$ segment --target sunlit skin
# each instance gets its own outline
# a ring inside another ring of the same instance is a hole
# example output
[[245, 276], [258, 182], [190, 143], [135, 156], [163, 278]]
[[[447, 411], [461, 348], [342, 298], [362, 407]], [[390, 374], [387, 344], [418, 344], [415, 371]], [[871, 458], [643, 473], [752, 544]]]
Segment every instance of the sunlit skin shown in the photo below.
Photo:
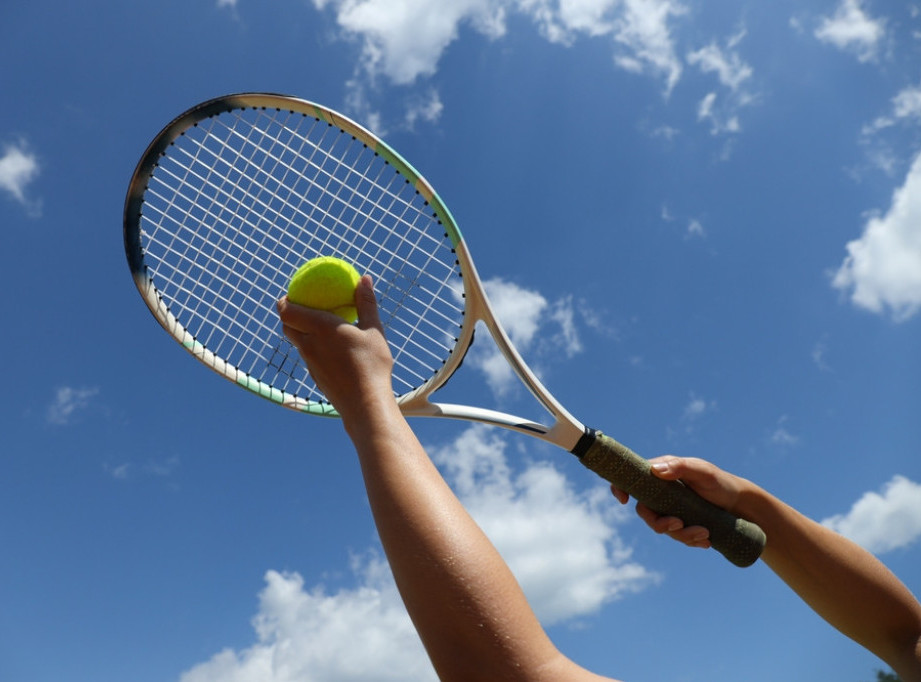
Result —
[[[921, 682], [921, 605], [908, 589], [876, 557], [853, 542], [808, 518], [751, 482], [723, 471], [711, 463], [699, 459], [665, 456], [652, 460], [652, 469], [660, 478], [672, 480], [680, 479], [709, 501], [759, 525], [768, 537], [761, 559], [814, 610], [830, 624], [886, 661], [904, 682]], [[637, 513], [656, 533], [663, 533], [691, 547], [709, 548], [708, 532], [704, 527], [685, 527], [679, 518], [658, 515], [643, 505], [637, 503]], [[611, 488], [618, 500], [625, 504], [630, 498], [623, 491]]]
[[[371, 278], [363, 276], [356, 291], [357, 325], [348, 324], [332, 314], [281, 301], [277, 304], [284, 332], [299, 350], [317, 384], [339, 412], [358, 455], [372, 513], [402, 599], [441, 680], [596, 681], [606, 679], [588, 671], [562, 654], [547, 637], [509, 568], [435, 468], [397, 406], [391, 386], [392, 359], [378, 315]], [[823, 618], [887, 662], [907, 682], [921, 682], [921, 606], [905, 586], [869, 552], [809, 519], [749, 481], [730, 474], [703, 460], [667, 456], [653, 460], [653, 469], [660, 478], [683, 480], [703, 497], [762, 527], [769, 538], [762, 559]], [[707, 530], [699, 527], [684, 527], [679, 519], [658, 516], [640, 504], [637, 513], [652, 529], [693, 547], [709, 547]], [[624, 504], [630, 498], [615, 488], [614, 495]], [[631, 654], [612, 649], [612, 660]]]
[[484, 680], [596, 681], [605, 679], [575, 664], [556, 648], [545, 633], [509, 568], [442, 478], [396, 405], [391, 386], [392, 359], [380, 324], [370, 278], [364, 276], [355, 295], [360, 323], [352, 326], [329, 314], [280, 301], [278, 307], [285, 333], [298, 348], [318, 386], [337, 409], [357, 452], [374, 519], [400, 594], [440, 679], [461, 682]]

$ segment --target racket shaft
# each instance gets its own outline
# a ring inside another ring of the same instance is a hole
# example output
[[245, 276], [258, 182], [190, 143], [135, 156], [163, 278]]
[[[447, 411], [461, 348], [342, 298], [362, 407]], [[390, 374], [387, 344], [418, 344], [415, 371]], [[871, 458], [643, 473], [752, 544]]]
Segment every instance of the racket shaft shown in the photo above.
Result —
[[737, 566], [744, 567], [751, 565], [758, 559], [764, 547], [766, 536], [760, 527], [706, 501], [681, 482], [660, 479], [652, 473], [650, 463], [616, 440], [597, 432], [595, 440], [580, 459], [584, 465], [659, 514], [678, 517], [688, 526], [703, 526], [709, 530], [711, 546]]

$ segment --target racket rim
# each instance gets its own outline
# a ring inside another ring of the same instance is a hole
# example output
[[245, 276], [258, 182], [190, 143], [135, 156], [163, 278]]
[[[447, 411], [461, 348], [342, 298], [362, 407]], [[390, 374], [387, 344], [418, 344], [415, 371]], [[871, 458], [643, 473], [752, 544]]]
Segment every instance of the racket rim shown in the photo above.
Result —
[[[312, 415], [338, 417], [338, 413], [328, 401], [302, 397], [279, 388], [254, 376], [207, 348], [173, 315], [149, 271], [142, 239], [142, 209], [150, 180], [167, 150], [188, 131], [207, 119], [227, 113], [253, 109], [288, 111], [324, 122], [359, 141], [398, 173], [422, 198], [437, 219], [456, 256], [459, 250], [466, 253], [465, 241], [456, 221], [445, 203], [424, 176], [396, 150], [373, 132], [346, 116], [326, 106], [297, 96], [268, 92], [245, 91], [216, 96], [193, 105], [171, 119], [149, 142], [131, 174], [123, 210], [123, 240], [126, 257], [135, 285], [148, 308], [161, 327], [198, 360], [222, 376], [277, 404]], [[461, 324], [457, 335], [441, 366], [423, 382], [396, 396], [399, 404], [414, 402], [421, 395], [429, 395], [443, 386], [460, 366], [473, 341], [476, 318], [467, 314], [467, 301], [475, 297], [468, 284], [472, 280], [480, 281], [474, 270], [471, 276], [472, 259], [457, 257], [456, 264], [461, 273]]]
[[[424, 200], [452, 245], [463, 290], [458, 334], [448, 356], [426, 381], [396, 398], [409, 417], [419, 408], [418, 416], [441, 416], [475, 420], [523, 432], [568, 450], [605, 479], [604, 469], [587, 456], [591, 452], [602, 452], [602, 447], [593, 447], [604, 436], [583, 425], [569, 413], [543, 385], [521, 356], [496, 316], [453, 215], [428, 181], [394, 149], [372, 132], [343, 115], [316, 103], [298, 97], [268, 93], [239, 93], [216, 97], [193, 106], [174, 118], [152, 139], [133, 172], [126, 197], [123, 222], [125, 251], [134, 281], [150, 311], [165, 330], [203, 364], [254, 393], [281, 405], [316, 415], [339, 416], [330, 403], [303, 398], [258, 379], [207, 348], [172, 314], [145, 262], [142, 235], [141, 207], [158, 159], [177, 138], [206, 118], [237, 109], [273, 109], [311, 115], [358, 140], [395, 169]], [[443, 386], [460, 366], [473, 341], [476, 323], [484, 323], [503, 357], [541, 405], [553, 416], [555, 423], [549, 427], [506, 414], [469, 406], [454, 406], [430, 402], [427, 397]], [[443, 279], [436, 296], [445, 298], [444, 288], [456, 293], [457, 289]]]

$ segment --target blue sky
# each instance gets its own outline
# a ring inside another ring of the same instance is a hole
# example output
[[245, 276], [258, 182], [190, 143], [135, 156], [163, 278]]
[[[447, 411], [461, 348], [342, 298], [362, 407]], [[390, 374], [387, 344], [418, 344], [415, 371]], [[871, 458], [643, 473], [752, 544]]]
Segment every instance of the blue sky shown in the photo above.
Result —
[[[253, 398], [197, 365], [161, 332], [135, 293], [122, 251], [121, 214], [128, 179], [144, 147], [170, 118], [201, 100], [239, 90], [291, 93], [340, 110], [381, 134], [431, 181], [454, 213], [512, 338], [549, 387], [575, 415], [648, 456], [669, 452], [704, 457], [748, 478], [876, 552], [916, 594], [921, 593], [921, 43], [921, 2], [851, 0], [704, 3], [696, 0], [165, 0], [145, 3], [32, 1], [5, 2], [0, 10], [0, 304], [5, 313], [0, 483], [0, 679], [12, 682], [260, 682], [433, 679], [383, 562], [351, 448], [337, 421], [304, 417]], [[454, 422], [412, 422], [446, 476], [509, 561], [554, 639], [567, 654], [595, 671], [627, 680], [870, 680], [882, 663], [820, 621], [762, 565], [736, 570], [715, 553], [687, 550], [652, 534], [569, 456], [520, 435]], [[540, 416], [526, 394], [504, 375], [482, 333], [474, 354], [448, 388], [451, 399]]]

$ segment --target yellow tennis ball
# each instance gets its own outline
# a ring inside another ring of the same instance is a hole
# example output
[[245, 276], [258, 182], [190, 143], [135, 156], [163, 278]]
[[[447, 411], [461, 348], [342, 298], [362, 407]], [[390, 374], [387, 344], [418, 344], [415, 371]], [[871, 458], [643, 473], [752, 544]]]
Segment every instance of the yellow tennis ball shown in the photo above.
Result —
[[330, 256], [321, 256], [308, 261], [299, 267], [290, 280], [286, 296], [291, 302], [313, 308], [332, 312], [350, 323], [357, 321], [357, 311], [355, 305], [355, 292], [360, 276], [356, 269], [346, 261]]

